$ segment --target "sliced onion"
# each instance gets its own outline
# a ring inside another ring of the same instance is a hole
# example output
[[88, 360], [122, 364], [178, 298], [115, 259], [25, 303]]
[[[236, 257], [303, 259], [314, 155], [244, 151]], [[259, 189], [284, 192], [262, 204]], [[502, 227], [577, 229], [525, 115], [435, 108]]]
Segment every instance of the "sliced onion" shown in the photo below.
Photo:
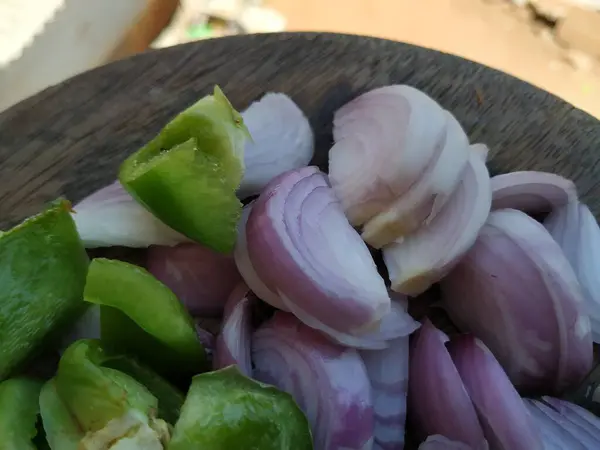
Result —
[[486, 438], [492, 449], [529, 450], [542, 450], [543, 446], [540, 433], [535, 423], [529, 414], [521, 398], [512, 385], [506, 374], [494, 356], [484, 344], [472, 335], [459, 335], [451, 339], [447, 344], [448, 350], [479, 416]]
[[324, 175], [314, 166], [289, 172], [273, 181], [255, 202], [250, 213], [246, 228], [247, 247], [250, 260], [257, 274], [269, 290], [277, 294], [285, 306], [305, 323], [314, 328], [319, 328], [320, 324], [343, 333], [356, 333], [378, 327], [380, 319], [390, 311], [390, 299], [386, 288], [367, 247], [345, 217]]
[[577, 191], [573, 182], [556, 174], [533, 171], [520, 171], [494, 176], [491, 180], [493, 195], [492, 210], [509, 208], [516, 209], [532, 215], [551, 212], [555, 208], [562, 206], [572, 200], [577, 200]]
[[225, 303], [234, 286], [240, 282], [241, 278], [232, 255], [222, 254], [199, 244], [181, 244], [173, 247], [157, 246], [150, 247], [148, 251], [147, 263], [148, 271], [172, 290], [192, 315], [211, 316], [218, 316], [222, 314]]
[[445, 346], [447, 339], [444, 333], [437, 329], [429, 320], [425, 319], [414, 337], [410, 353], [408, 394], [408, 412], [419, 433], [423, 437], [439, 434], [452, 440], [465, 443], [478, 450], [486, 447], [486, 441], [474, 407], [457, 370]]
[[[539, 427], [544, 429], [553, 428], [561, 430], [565, 432], [560, 434], [560, 438], [563, 443], [567, 441], [571, 442], [566, 435], [570, 435], [574, 441], [580, 444], [585, 449], [597, 449], [600, 443], [599, 429], [589, 431], [584, 427], [580, 426], [579, 420], [573, 422], [548, 405], [542, 402], [534, 400], [525, 400], [531, 414], [536, 417]], [[571, 450], [572, 446], [562, 448], [568, 448]], [[536, 410], [542, 414], [536, 414]], [[579, 446], [574, 445], [574, 449]]]
[[278, 311], [272, 319], [262, 325], [254, 334], [252, 342], [252, 359], [254, 363], [254, 376], [257, 380], [271, 384], [291, 394], [306, 415], [312, 427], [315, 449], [324, 450], [370, 450], [372, 446], [374, 421], [369, 379], [364, 365], [356, 350], [344, 348], [333, 343], [316, 331], [303, 324], [291, 314]]
[[251, 377], [252, 373], [251, 351], [250, 346], [252, 332], [251, 315], [251, 308], [252, 304], [251, 293], [248, 287], [244, 283], [240, 283], [232, 292], [225, 306], [224, 318], [221, 331], [217, 337], [213, 362], [213, 368], [216, 370], [232, 365], [237, 365], [240, 371], [246, 376]]
[[490, 151], [488, 147], [484, 144], [480, 143], [475, 143], [470, 146], [471, 151], [481, 158], [483, 162], [486, 162], [488, 158], [489, 152]]
[[287, 307], [282, 303], [278, 295], [269, 289], [260, 279], [253, 266], [248, 253], [246, 234], [246, 228], [248, 219], [254, 202], [244, 206], [238, 226], [238, 235], [234, 251], [234, 259], [239, 272], [246, 283], [256, 296], [265, 302], [281, 310], [288, 311]]
[[406, 85], [395, 85], [375, 89], [362, 95], [345, 105], [335, 113], [333, 134], [336, 141], [329, 154], [329, 172], [331, 183], [351, 223], [359, 226], [391, 206], [396, 199], [408, 192], [422, 175], [445, 137], [447, 116], [444, 110], [432, 99], [421, 91]]
[[529, 399], [525, 399], [524, 402], [529, 412], [540, 431], [541, 437], [544, 444], [544, 450], [562, 450], [566, 449], [571, 450], [586, 450], [586, 447], [581, 443], [571, 434], [555, 423], [539, 409], [533, 405]]
[[86, 248], [109, 247], [114, 246], [137, 247], [147, 247], [151, 245], [160, 245], [171, 246], [183, 242], [189, 242], [188, 238], [175, 231], [156, 218], [129, 195], [119, 182], [115, 182], [89, 196], [73, 207], [73, 217], [79, 234]]
[[450, 440], [443, 436], [439, 435], [434, 435], [428, 437], [418, 448], [418, 450], [473, 450], [472, 447], [460, 442]]
[[543, 223], [545, 227], [560, 246], [576, 274], [583, 292], [586, 311], [590, 317], [593, 338], [594, 342], [600, 342], [600, 228], [595, 218], [587, 206], [577, 201], [572, 201], [567, 204], [554, 210]]
[[473, 244], [489, 213], [491, 202], [491, 190], [488, 172], [484, 162], [475, 153], [471, 153], [468, 166], [463, 179], [451, 198], [433, 221], [416, 232], [395, 243], [384, 248], [383, 255], [389, 274], [393, 290], [410, 295], [418, 295], [445, 276]]
[[400, 450], [404, 448], [404, 441], [406, 414], [406, 399], [408, 386], [409, 366], [409, 337], [404, 337], [391, 341], [386, 349], [374, 351], [362, 351], [360, 354], [364, 363], [370, 381], [375, 423], [374, 430], [373, 450]]
[[204, 348], [207, 354], [212, 356], [215, 346], [215, 336], [209, 331], [203, 328], [200, 323], [196, 323], [195, 326], [196, 332], [202, 345]]
[[268, 93], [258, 101], [253, 103], [242, 114], [243, 119], [252, 137], [252, 141], [246, 143], [244, 155], [245, 169], [244, 177], [238, 190], [238, 197], [245, 198], [259, 193], [272, 179], [286, 171], [306, 166], [313, 157], [314, 149], [314, 140], [311, 126], [303, 113], [293, 101], [287, 95], [280, 93]]
[[546, 396], [541, 399], [553, 408], [562, 417], [584, 430], [595, 439], [596, 442], [600, 442], [600, 418], [583, 408], [570, 402], [563, 400]]
[[512, 210], [500, 210], [491, 213], [474, 246], [451, 274], [442, 281], [444, 305], [455, 324], [463, 330], [472, 332], [490, 348], [516, 386], [527, 391], [561, 392], [566, 388], [580, 382], [592, 366], [592, 348], [589, 319], [583, 312], [582, 294], [573, 270], [559, 247], [541, 224], [520, 211]]
[[373, 247], [380, 248], [392, 242], [417, 230], [420, 226], [431, 222], [441, 210], [451, 196], [458, 184], [467, 165], [470, 151], [468, 139], [461, 126], [451, 113], [445, 111], [447, 118], [444, 138], [438, 142], [433, 156], [418, 180], [413, 184], [407, 192], [396, 199], [387, 209], [375, 216], [365, 223], [362, 234], [363, 239]]

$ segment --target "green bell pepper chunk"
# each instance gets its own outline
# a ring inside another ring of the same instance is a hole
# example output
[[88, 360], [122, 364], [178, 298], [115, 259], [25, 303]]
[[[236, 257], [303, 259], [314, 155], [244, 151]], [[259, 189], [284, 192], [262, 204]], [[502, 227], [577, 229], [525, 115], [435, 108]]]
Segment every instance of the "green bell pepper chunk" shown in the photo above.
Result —
[[[138, 450], [154, 449], [163, 450], [171, 430], [166, 422], [155, 417], [157, 411], [161, 411], [159, 404], [163, 397], [174, 393], [147, 369], [121, 355], [114, 354], [103, 348], [99, 340], [89, 339], [75, 342], [63, 353], [56, 376], [44, 386], [40, 398], [40, 408], [45, 431], [51, 450], [103, 450], [111, 448]], [[146, 379], [161, 396], [160, 400], [139, 380], [124, 372], [107, 366], [115, 364], [124, 367]]]
[[243, 155], [245, 142], [250, 136], [241, 116], [233, 107], [219, 88], [215, 87], [214, 94], [203, 98], [180, 114], [164, 127], [158, 136], [127, 159], [120, 168], [119, 179], [124, 188], [141, 204], [163, 222], [192, 239], [225, 254], [233, 250], [236, 237], [236, 226], [241, 214], [242, 205], [235, 194], [244, 173]]
[[175, 426], [168, 450], [233, 450], [313, 450], [311, 433], [307, 419], [290, 395], [268, 385], [253, 380], [242, 375], [234, 365], [224, 369], [195, 376], [183, 406], [180, 418]]
[[39, 409], [38, 401], [42, 383], [34, 380], [23, 378], [13, 378], [0, 383], [0, 450], [37, 450], [37, 446], [32, 442], [38, 433], [36, 425]]
[[138, 357], [160, 373], [190, 377], [202, 371], [206, 365], [206, 355], [195, 329], [192, 319], [172, 291], [144, 269], [134, 265], [116, 260], [94, 259], [90, 265], [83, 298], [88, 302], [101, 305], [101, 339], [112, 347]]
[[60, 200], [55, 202], [45, 211], [26, 220], [21, 224], [0, 236], [0, 380], [6, 378], [44, 343], [67, 324], [75, 320], [85, 307], [82, 296], [89, 261], [70, 214], [70, 203]]

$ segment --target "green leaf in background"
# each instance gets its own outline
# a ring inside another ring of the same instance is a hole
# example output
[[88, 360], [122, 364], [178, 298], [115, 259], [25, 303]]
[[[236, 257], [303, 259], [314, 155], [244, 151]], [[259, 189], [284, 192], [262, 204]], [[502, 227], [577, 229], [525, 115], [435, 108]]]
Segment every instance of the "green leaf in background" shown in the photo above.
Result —
[[0, 380], [7, 377], [53, 335], [80, 315], [84, 308], [82, 296], [89, 261], [70, 214], [70, 204], [62, 199], [55, 202], [45, 211], [28, 219], [16, 227], [0, 235]]
[[236, 226], [240, 216], [242, 205], [235, 195], [244, 173], [243, 156], [244, 146], [249, 134], [240, 114], [233, 107], [220, 89], [215, 87], [214, 94], [203, 98], [177, 116], [163, 128], [157, 137], [127, 159], [120, 168], [119, 181], [131, 195], [158, 218], [169, 226], [192, 239], [225, 254], [233, 250], [236, 237]]
[[283, 392], [271, 386], [257, 382], [242, 375], [234, 365], [224, 369], [195, 376], [183, 406], [180, 418], [175, 427], [168, 450], [231, 450], [313, 450], [312, 437], [307, 419], [289, 394]]
[[39, 396], [42, 385], [39, 381], [23, 378], [15, 378], [0, 382], [0, 450], [38, 450], [32, 440], [39, 434], [36, 427], [39, 411]]
[[184, 374], [188, 377], [201, 372], [206, 367], [206, 355], [198, 337], [192, 319], [173, 292], [144, 269], [134, 265], [119, 261], [104, 259], [94, 259], [90, 265], [84, 296], [86, 301], [102, 306], [101, 313], [101, 339], [112, 347], [136, 356], [162, 374], [161, 368], [173, 373]]

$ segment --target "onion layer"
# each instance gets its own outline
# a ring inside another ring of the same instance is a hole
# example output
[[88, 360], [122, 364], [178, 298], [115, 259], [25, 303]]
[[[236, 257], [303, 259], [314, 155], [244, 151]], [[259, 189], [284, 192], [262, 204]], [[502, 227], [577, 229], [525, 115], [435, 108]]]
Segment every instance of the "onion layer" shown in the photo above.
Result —
[[543, 450], [541, 437], [535, 423], [527, 411], [521, 399], [495, 357], [483, 343], [472, 335], [461, 335], [452, 338], [447, 345], [449, 352], [467, 391], [475, 407], [484, 431], [485, 436], [492, 449], [507, 450]]
[[237, 193], [239, 198], [245, 198], [259, 193], [272, 179], [286, 171], [306, 166], [312, 158], [314, 150], [313, 143], [314, 139], [311, 127], [306, 117], [298, 107], [287, 95], [280, 93], [268, 93], [258, 101], [252, 103], [248, 109], [242, 113], [243, 120], [252, 137], [252, 142], [246, 142], [244, 154], [245, 173]]
[[475, 153], [471, 153], [468, 166], [458, 187], [440, 213], [428, 225], [421, 227], [418, 231], [383, 249], [384, 260], [388, 269], [393, 290], [410, 295], [418, 295], [445, 276], [473, 244], [489, 213], [491, 202], [491, 190], [488, 171], [481, 157]]
[[260, 279], [269, 290], [277, 294], [285, 306], [305, 323], [317, 329], [321, 323], [331, 329], [344, 333], [354, 333], [376, 327], [380, 319], [390, 311], [390, 299], [383, 280], [378, 272], [369, 250], [345, 217], [323, 173], [313, 166], [286, 173], [271, 182], [252, 207], [246, 227], [247, 248], [251, 263]]
[[373, 410], [368, 376], [364, 365], [356, 350], [346, 349], [331, 342], [319, 333], [298, 321], [293, 315], [278, 311], [271, 320], [265, 323], [255, 332], [252, 342], [252, 358], [255, 366], [254, 375], [257, 380], [271, 384], [291, 394], [306, 415], [312, 427], [315, 449], [324, 450], [371, 450], [373, 441]]
[[406, 85], [394, 85], [376, 89], [362, 95], [345, 105], [335, 113], [333, 133], [335, 144], [329, 153], [329, 171], [331, 183], [351, 223], [359, 226], [388, 208], [401, 196], [408, 192], [419, 179], [443, 146], [446, 134], [447, 114], [435, 101], [421, 91]]
[[366, 368], [370, 383], [375, 422], [374, 431], [373, 450], [402, 450], [404, 446], [404, 441], [406, 414], [406, 400], [408, 385], [409, 340], [408, 336], [391, 341], [388, 348], [376, 351], [364, 351], [360, 353]]
[[251, 320], [251, 311], [252, 301], [250, 297], [251, 293], [248, 287], [244, 283], [240, 283], [232, 292], [225, 306], [224, 318], [221, 331], [217, 337], [213, 362], [213, 368], [216, 370], [232, 365], [237, 365], [241, 373], [249, 377], [252, 377], [252, 368], [250, 342], [252, 333]]
[[429, 438], [419, 446], [418, 450], [474, 450], [466, 444], [459, 442], [450, 440], [440, 435], [435, 435], [427, 437]]
[[452, 194], [459, 182], [468, 163], [469, 153], [469, 144], [467, 136], [458, 122], [450, 112], [445, 111], [446, 121], [444, 137], [437, 142], [435, 152], [419, 179], [410, 187], [409, 191], [395, 200], [388, 208], [365, 223], [362, 234], [363, 239], [373, 247], [380, 248], [417, 230], [421, 225], [426, 224], [435, 218]]
[[410, 350], [408, 410], [410, 416], [422, 438], [438, 434], [455, 441], [466, 443], [474, 449], [480, 450], [488, 447], [474, 407], [457, 370], [445, 346], [447, 337], [426, 318], [415, 336]]
[[474, 246], [451, 274], [442, 281], [444, 305], [453, 321], [463, 330], [472, 332], [490, 348], [517, 387], [527, 391], [560, 392], [581, 380], [591, 368], [592, 352], [589, 319], [582, 311], [582, 294], [573, 271], [561, 250], [541, 224], [520, 211], [512, 210], [500, 210], [491, 213]]
[[154, 246], [148, 250], [147, 268], [159, 280], [171, 289], [192, 315], [209, 316], [217, 316], [222, 314], [225, 303], [234, 286], [240, 282], [241, 278], [232, 256], [223, 254], [198, 244], [182, 244], [174, 247]]
[[169, 246], [184, 242], [190, 242], [188, 238], [177, 232], [159, 220], [133, 199], [118, 181], [93, 193], [75, 206], [73, 216], [78, 232], [86, 248], [108, 247], [113, 246], [138, 247], [147, 247], [151, 245], [165, 245]]
[[600, 228], [595, 218], [587, 206], [577, 201], [572, 201], [567, 204], [554, 210], [545, 220], [544, 225], [561, 248], [576, 273], [583, 292], [586, 310], [590, 317], [593, 338], [594, 342], [600, 342]]
[[562, 206], [572, 200], [577, 200], [576, 188], [573, 182], [556, 174], [532, 171], [520, 171], [494, 176], [491, 180], [493, 195], [492, 210], [509, 208], [519, 210], [529, 214], [550, 213], [554, 208]]

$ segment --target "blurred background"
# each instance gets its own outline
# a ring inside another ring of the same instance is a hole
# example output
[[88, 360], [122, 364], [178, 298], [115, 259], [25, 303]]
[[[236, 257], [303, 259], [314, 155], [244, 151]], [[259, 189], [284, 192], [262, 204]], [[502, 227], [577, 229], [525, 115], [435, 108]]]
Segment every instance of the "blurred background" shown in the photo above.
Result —
[[185, 42], [234, 34], [287, 31], [326, 31], [369, 35], [407, 42], [465, 57], [511, 74], [549, 91], [600, 119], [600, 0], [247, 0], [0, 0], [0, 111], [37, 92], [78, 73], [135, 53]]

